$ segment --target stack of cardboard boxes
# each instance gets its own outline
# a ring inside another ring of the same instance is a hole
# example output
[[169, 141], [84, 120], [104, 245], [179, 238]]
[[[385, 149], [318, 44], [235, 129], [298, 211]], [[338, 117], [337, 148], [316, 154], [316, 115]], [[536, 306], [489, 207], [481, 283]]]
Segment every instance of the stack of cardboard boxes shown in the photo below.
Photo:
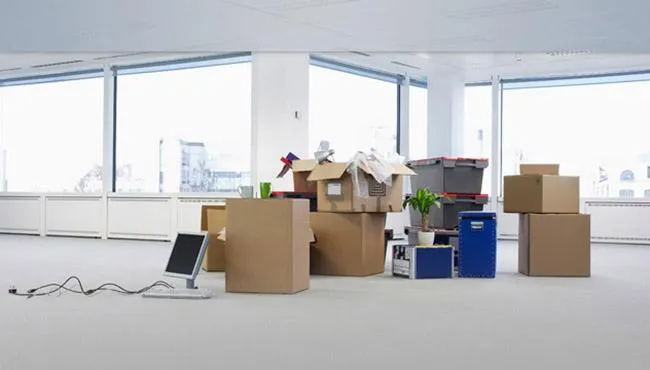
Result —
[[296, 293], [309, 288], [309, 274], [344, 276], [368, 276], [383, 273], [385, 264], [385, 225], [387, 212], [401, 212], [403, 197], [403, 176], [415, 174], [404, 165], [393, 165], [393, 172], [390, 185], [376, 183], [372, 176], [364, 172], [360, 173], [366, 196], [360, 196], [345, 163], [328, 163], [320, 165], [314, 160], [297, 160], [292, 163], [295, 194], [309, 198], [311, 193], [317, 197], [317, 210], [310, 211], [310, 199], [290, 199], [292, 194], [287, 193], [279, 199], [229, 199], [226, 205], [207, 205], [202, 207], [202, 230], [208, 231], [211, 237], [203, 268], [207, 271], [225, 271], [226, 291], [250, 293]]
[[503, 184], [504, 213], [519, 213], [519, 272], [529, 276], [584, 277], [590, 276], [590, 215], [580, 214], [579, 176], [559, 176], [559, 164], [521, 164], [520, 175], [505, 176]]
[[[310, 213], [310, 224], [316, 240], [312, 245], [310, 257], [310, 269], [312, 274], [344, 276], [368, 276], [384, 273], [386, 246], [384, 241], [385, 235], [386, 213], [391, 212], [401, 212], [403, 199], [403, 177], [415, 174], [404, 165], [394, 164], [390, 186], [378, 183], [360, 166], [362, 179], [358, 186], [368, 187], [359, 192], [356, 188], [352, 176], [347, 172], [347, 163], [325, 163], [314, 168], [307, 180], [316, 183], [317, 201], [317, 212]], [[364, 192], [367, 196], [359, 196]]]

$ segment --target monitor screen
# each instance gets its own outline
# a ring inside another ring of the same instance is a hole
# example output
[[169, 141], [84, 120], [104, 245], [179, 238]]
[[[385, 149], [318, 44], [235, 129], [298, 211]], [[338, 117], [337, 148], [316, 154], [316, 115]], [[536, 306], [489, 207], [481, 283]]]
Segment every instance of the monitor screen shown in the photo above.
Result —
[[174, 244], [165, 272], [169, 273], [192, 276], [197, 262], [201, 257], [202, 247], [208, 235], [194, 234], [185, 234], [179, 233]]

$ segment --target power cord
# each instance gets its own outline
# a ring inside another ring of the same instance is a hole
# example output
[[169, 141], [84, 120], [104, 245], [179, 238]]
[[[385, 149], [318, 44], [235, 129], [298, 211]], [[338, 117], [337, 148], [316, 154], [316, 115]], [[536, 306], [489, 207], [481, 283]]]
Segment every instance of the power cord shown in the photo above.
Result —
[[[25, 292], [20, 292], [14, 287], [10, 287], [8, 292], [12, 295], [30, 298], [40, 296], [47, 296], [62, 291], [67, 291], [72, 293], [81, 294], [85, 296], [90, 296], [101, 291], [110, 291], [122, 294], [129, 295], [141, 294], [155, 287], [164, 287], [170, 289], [174, 289], [174, 287], [165, 281], [157, 281], [148, 286], [138, 290], [128, 290], [115, 283], [105, 283], [93, 289], [85, 290], [80, 279], [76, 276], [71, 276], [62, 283], [51, 283], [35, 288], [29, 289]], [[76, 289], [67, 286], [69, 282], [76, 282], [80, 288]], [[42, 291], [48, 288], [50, 290]]]

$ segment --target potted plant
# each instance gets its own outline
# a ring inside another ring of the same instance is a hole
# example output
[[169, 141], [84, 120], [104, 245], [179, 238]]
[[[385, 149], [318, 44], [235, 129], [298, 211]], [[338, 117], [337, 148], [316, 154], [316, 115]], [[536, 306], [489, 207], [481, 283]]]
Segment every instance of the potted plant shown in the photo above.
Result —
[[404, 200], [403, 207], [407, 207], [409, 205], [421, 214], [421, 228], [418, 232], [418, 243], [421, 245], [434, 245], [435, 233], [429, 225], [429, 212], [431, 207], [434, 206], [440, 208], [441, 204], [440, 199], [443, 197], [439, 194], [433, 193], [427, 188], [418, 188], [415, 194]]

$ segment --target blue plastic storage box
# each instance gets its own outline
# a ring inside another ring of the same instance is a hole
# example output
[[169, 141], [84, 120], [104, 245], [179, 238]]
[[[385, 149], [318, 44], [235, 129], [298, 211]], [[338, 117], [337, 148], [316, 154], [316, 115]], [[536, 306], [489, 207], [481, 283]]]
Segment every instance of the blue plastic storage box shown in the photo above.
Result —
[[496, 274], [496, 249], [497, 245], [496, 212], [481, 212], [469, 211], [469, 212], [459, 212], [459, 243], [458, 276], [466, 278], [494, 278]]
[[445, 245], [426, 247], [427, 246], [404, 245], [393, 245], [393, 276], [404, 277], [411, 279], [453, 278], [453, 246]]

